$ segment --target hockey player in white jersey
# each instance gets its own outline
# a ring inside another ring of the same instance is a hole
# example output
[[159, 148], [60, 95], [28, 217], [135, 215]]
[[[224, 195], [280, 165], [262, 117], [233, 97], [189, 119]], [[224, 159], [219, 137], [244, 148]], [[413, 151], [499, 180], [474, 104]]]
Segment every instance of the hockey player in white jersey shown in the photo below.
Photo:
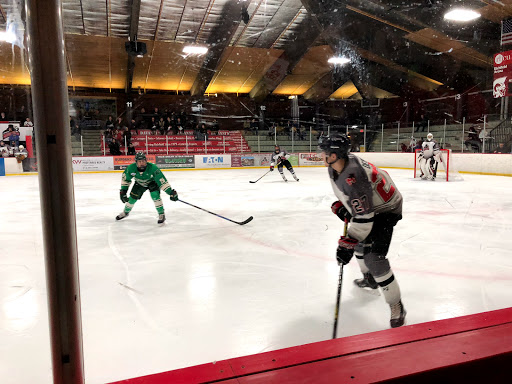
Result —
[[285, 182], [288, 181], [285, 176], [283, 172], [283, 166], [285, 166], [292, 175], [295, 180], [299, 181], [291, 164], [288, 160], [290, 156], [285, 150], [281, 150], [279, 145], [276, 145], [274, 152], [271, 156], [270, 171], [273, 171], [276, 164], [277, 164], [278, 170], [282, 177]]
[[338, 199], [331, 206], [332, 211], [341, 219], [349, 222], [347, 234], [339, 238], [336, 258], [339, 264], [348, 264], [354, 253], [364, 278], [353, 281], [358, 287], [376, 289], [380, 286], [385, 299], [391, 310], [390, 323], [391, 328], [402, 326], [405, 322], [406, 311], [402, 303], [400, 289], [386, 257], [392, 237], [394, 225], [402, 218], [402, 196], [389, 175], [372, 164], [354, 155], [349, 154], [350, 142], [349, 138], [343, 134], [337, 134], [320, 139], [319, 144], [319, 150], [325, 160], [334, 193]]
[[438, 142], [433, 139], [433, 134], [428, 132], [427, 140], [423, 142], [422, 146], [422, 150], [419, 152], [418, 156], [421, 173], [420, 177], [424, 180], [430, 180], [434, 181], [436, 177], [438, 163], [442, 161], [441, 153]]

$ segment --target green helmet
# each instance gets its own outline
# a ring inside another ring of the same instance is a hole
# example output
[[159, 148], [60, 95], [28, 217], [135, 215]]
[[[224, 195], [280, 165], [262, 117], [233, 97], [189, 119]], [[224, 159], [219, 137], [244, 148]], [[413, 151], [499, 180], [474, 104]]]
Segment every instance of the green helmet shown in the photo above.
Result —
[[142, 152], [137, 152], [139, 153], [136, 153], [135, 157], [135, 161], [141, 160], [145, 160], [147, 161], [146, 155]]

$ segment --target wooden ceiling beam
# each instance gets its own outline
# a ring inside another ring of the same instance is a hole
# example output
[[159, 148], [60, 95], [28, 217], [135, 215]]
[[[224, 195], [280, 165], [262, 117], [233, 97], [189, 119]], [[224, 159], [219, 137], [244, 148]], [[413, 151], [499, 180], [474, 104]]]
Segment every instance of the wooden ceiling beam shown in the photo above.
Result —
[[229, 45], [241, 21], [241, 16], [242, 6], [248, 7], [251, 0], [240, 3], [236, 1], [230, 1], [225, 4], [222, 10], [221, 17], [211, 32], [207, 41], [208, 51], [192, 87], [190, 91], [192, 96], [203, 96], [214, 76], [224, 51]]
[[[132, 0], [131, 12], [129, 37], [132, 42], [135, 39], [138, 33], [138, 31], [140, 12], [141, 0]], [[125, 90], [126, 94], [131, 92], [135, 65], [135, 60], [134, 56], [128, 54], [127, 65], [127, 76]]]
[[258, 102], [262, 102], [266, 97], [272, 93], [301, 60], [315, 41], [321, 34], [322, 30], [318, 25], [312, 16], [308, 15], [302, 22], [295, 40], [300, 42], [300, 44], [291, 44], [287, 46], [282, 54], [262, 77], [251, 91], [250, 96]]

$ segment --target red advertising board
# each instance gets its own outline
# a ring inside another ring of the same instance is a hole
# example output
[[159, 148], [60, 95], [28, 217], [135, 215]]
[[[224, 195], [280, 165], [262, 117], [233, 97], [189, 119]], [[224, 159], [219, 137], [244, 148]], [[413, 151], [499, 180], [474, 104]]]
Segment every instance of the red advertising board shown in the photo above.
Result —
[[509, 84], [512, 82], [512, 51], [506, 51], [494, 55], [494, 71], [493, 94], [494, 98], [498, 98], [512, 95], [511, 88]]

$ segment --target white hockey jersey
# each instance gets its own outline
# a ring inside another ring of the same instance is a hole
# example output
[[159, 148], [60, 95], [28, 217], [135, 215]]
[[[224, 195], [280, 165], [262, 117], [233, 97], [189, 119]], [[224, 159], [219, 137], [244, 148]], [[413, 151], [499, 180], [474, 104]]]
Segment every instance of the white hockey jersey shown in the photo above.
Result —
[[439, 154], [440, 152], [440, 148], [438, 143], [434, 140], [429, 141], [425, 140], [422, 144], [422, 148], [423, 158], [428, 159]]
[[392, 213], [400, 216], [402, 212], [402, 196], [396, 187], [391, 178], [387, 173], [355, 155], [349, 154], [347, 163], [341, 173], [339, 174], [331, 168], [328, 169], [334, 193], [350, 213], [352, 217], [348, 231], [348, 236], [359, 241], [364, 241], [370, 233], [373, 226], [375, 215], [386, 213]]
[[272, 153], [271, 158], [271, 166], [274, 166], [279, 163], [283, 161], [288, 159], [291, 156], [284, 150], [282, 150], [278, 153]]

